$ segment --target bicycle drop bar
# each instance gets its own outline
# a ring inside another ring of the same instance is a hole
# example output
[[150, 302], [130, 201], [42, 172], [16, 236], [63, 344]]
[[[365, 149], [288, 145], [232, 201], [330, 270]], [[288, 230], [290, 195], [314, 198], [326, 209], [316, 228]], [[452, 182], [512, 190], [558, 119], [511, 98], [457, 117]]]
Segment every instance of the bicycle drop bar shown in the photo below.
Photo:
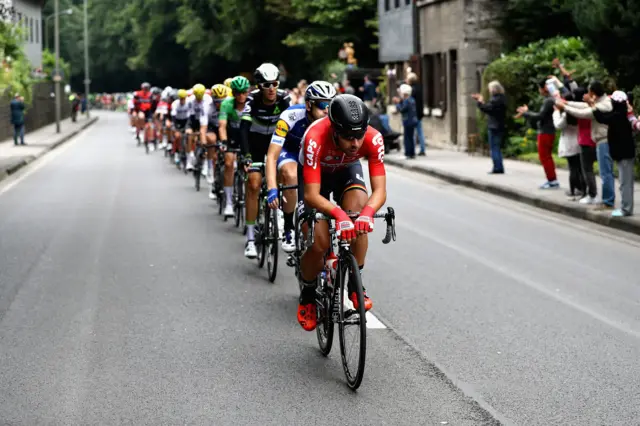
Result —
[[[391, 240], [396, 241], [395, 220], [395, 210], [391, 207], [387, 207], [387, 213], [378, 213], [373, 215], [373, 218], [383, 218], [386, 223], [386, 233], [384, 238], [382, 241], [383, 244], [388, 244]], [[313, 209], [312, 214], [307, 215], [305, 220], [311, 225], [311, 222], [323, 220], [330, 221], [335, 219], [322, 213], [316, 212]], [[314, 238], [314, 227], [310, 226], [310, 234], [309, 238], [310, 244], [313, 244]], [[357, 218], [360, 214], [356, 212], [346, 211], [347, 215], [351, 218]]]

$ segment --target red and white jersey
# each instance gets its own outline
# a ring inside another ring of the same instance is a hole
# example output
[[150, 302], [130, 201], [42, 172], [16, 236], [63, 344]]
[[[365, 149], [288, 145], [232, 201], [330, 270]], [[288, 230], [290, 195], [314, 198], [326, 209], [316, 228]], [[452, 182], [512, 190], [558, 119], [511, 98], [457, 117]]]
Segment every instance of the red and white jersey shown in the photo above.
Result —
[[367, 158], [370, 176], [380, 176], [385, 175], [384, 161], [384, 142], [381, 134], [370, 125], [366, 131], [363, 144], [355, 155], [349, 155], [340, 149], [334, 140], [334, 132], [329, 118], [325, 117], [316, 121], [308, 128], [303, 137], [302, 148], [299, 155], [299, 161], [303, 166], [303, 178], [305, 183], [321, 183], [321, 173], [330, 173], [339, 170], [359, 161], [360, 158]]
[[169, 114], [169, 105], [168, 103], [164, 101], [160, 101], [157, 106], [155, 112], [162, 115], [166, 115], [165, 116]]

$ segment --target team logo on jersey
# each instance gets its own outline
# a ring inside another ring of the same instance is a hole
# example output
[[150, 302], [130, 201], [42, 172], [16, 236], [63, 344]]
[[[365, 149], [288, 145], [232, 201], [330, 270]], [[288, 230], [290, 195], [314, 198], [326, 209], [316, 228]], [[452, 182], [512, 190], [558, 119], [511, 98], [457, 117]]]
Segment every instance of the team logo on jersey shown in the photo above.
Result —
[[279, 119], [276, 125], [275, 134], [278, 136], [282, 137], [286, 137], [287, 134], [289, 130], [288, 124], [284, 121], [285, 120]]
[[281, 111], [279, 107], [279, 106], [276, 105], [274, 110], [273, 113], [274, 114], [279, 114]]

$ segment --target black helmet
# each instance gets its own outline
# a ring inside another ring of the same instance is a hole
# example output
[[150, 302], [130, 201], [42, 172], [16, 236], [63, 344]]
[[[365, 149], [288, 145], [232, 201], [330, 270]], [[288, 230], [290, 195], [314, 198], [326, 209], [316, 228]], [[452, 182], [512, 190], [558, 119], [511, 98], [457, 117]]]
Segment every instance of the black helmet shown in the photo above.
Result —
[[335, 131], [340, 135], [344, 137], [354, 137], [359, 139], [363, 137], [367, 129], [369, 121], [369, 111], [362, 100], [353, 95], [347, 94], [342, 94], [333, 98], [329, 106], [328, 115]]

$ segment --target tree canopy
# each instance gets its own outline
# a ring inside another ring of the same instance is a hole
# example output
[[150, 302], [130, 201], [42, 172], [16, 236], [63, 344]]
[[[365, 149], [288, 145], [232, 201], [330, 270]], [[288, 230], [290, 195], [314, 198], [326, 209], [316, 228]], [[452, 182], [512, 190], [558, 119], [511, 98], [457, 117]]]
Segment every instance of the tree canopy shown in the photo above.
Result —
[[[371, 0], [231, 0], [222, 2], [211, 0], [89, 0], [90, 53], [92, 89], [99, 91], [132, 90], [144, 79], [158, 85], [186, 86], [196, 81], [212, 84], [238, 72], [250, 72], [262, 62], [284, 63], [290, 76], [310, 78], [317, 76], [327, 62], [333, 59], [344, 42], [353, 42], [361, 65], [373, 65], [377, 63], [377, 53], [373, 47], [377, 43], [376, 2]], [[59, 0], [60, 11], [72, 7], [73, 14], [60, 16], [60, 42], [61, 56], [71, 64], [72, 86], [80, 88], [84, 79], [83, 0]], [[43, 16], [53, 13], [53, 0], [47, 0]], [[49, 47], [53, 47], [53, 29], [49, 30]]]

